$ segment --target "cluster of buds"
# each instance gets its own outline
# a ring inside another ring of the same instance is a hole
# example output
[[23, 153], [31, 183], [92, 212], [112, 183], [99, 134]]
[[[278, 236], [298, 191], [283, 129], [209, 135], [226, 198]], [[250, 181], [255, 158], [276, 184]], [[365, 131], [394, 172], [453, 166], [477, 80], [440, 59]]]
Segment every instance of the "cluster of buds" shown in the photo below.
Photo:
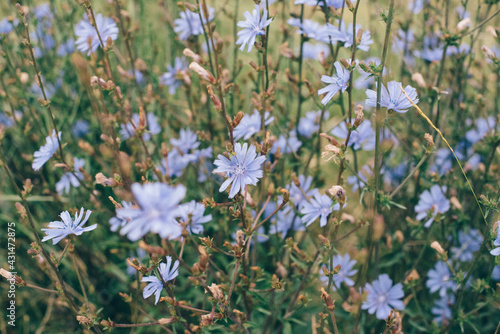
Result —
[[323, 287], [320, 289], [321, 293], [321, 298], [324, 302], [327, 308], [330, 312], [333, 312], [335, 308], [335, 302], [331, 297], [325, 290]]
[[280, 281], [276, 274], [273, 274], [271, 282], [271, 287], [275, 290], [280, 291], [284, 291], [284, 287], [286, 283], [287, 282]]
[[209, 255], [205, 247], [204, 247], [200, 245], [198, 248], [200, 255], [200, 259], [199, 263], [195, 263], [192, 268], [193, 274], [198, 275], [204, 273], [207, 268], [208, 261], [209, 259]]
[[207, 286], [207, 289], [210, 291], [211, 295], [215, 301], [221, 302], [225, 302], [225, 298], [222, 290], [219, 286], [214, 283], [213, 282], [211, 286]]
[[103, 79], [96, 76], [92, 76], [90, 79], [90, 83], [91, 87], [97, 87], [98, 85], [104, 90], [109, 91], [113, 91], [116, 87], [116, 85], [110, 80], [106, 81]]

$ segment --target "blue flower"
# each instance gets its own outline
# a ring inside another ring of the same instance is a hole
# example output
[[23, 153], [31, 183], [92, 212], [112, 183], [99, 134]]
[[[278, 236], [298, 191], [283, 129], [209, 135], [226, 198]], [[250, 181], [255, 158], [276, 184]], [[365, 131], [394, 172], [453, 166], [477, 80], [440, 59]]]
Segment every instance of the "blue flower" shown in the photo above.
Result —
[[473, 253], [478, 252], [480, 248], [483, 241], [483, 237], [477, 229], [471, 229], [466, 233], [463, 231], [459, 231], [458, 234], [459, 247], [451, 247], [452, 258], [455, 260], [458, 260], [462, 262], [472, 261], [474, 257]]
[[83, 168], [85, 161], [84, 159], [80, 159], [75, 157], [74, 160], [74, 172], [66, 172], [56, 184], [56, 190], [60, 196], [65, 193], [68, 194], [71, 186], [76, 187], [80, 187], [80, 180], [83, 180], [84, 177], [82, 172], [79, 171], [80, 168]]
[[[124, 226], [125, 226], [128, 221], [128, 219], [124, 217], [117, 216], [115, 217], [110, 218], [109, 222], [110, 226], [110, 231], [115, 232], [120, 228]], [[128, 208], [132, 207], [132, 202], [122, 201], [121, 204], [122, 208]]]
[[493, 246], [497, 246], [497, 247], [491, 250], [490, 253], [491, 255], [495, 256], [499, 256], [500, 254], [500, 221], [498, 221], [497, 224], [498, 225], [497, 230], [497, 235], [495, 240], [493, 244], [495, 245]]
[[0, 22], [0, 34], [7, 34], [13, 31], [13, 26], [11, 22], [6, 18], [5, 18], [1, 21]]
[[285, 239], [290, 230], [295, 231], [304, 231], [305, 227], [300, 218], [293, 209], [289, 205], [282, 210], [277, 213], [276, 221], [270, 226], [269, 233], [272, 234], [276, 234], [281, 233], [281, 240]]
[[496, 266], [495, 266], [493, 270], [491, 275], [492, 279], [497, 281], [500, 280], [500, 266], [498, 265]]
[[179, 139], [174, 138], [170, 139], [170, 143], [177, 148], [183, 153], [185, 154], [189, 152], [189, 150], [193, 150], [199, 147], [200, 143], [197, 139], [197, 134], [190, 129], [182, 129], [181, 128], [179, 136], [180, 135]]
[[[407, 112], [412, 105], [405, 95], [402, 93], [401, 88], [402, 86], [400, 82], [392, 81], [387, 84], [387, 89], [383, 85], [381, 91], [380, 106], [388, 109], [393, 110], [399, 113], [403, 113]], [[366, 92], [367, 98], [365, 104], [372, 107], [377, 107], [377, 92], [373, 90], [367, 90]], [[416, 89], [408, 85], [404, 90], [411, 100], [412, 100], [416, 105], [419, 101]]]
[[424, 219], [430, 218], [425, 222], [424, 226], [428, 228], [432, 223], [437, 215], [445, 213], [450, 209], [450, 201], [445, 197], [446, 187], [441, 187], [438, 185], [433, 185], [429, 190], [425, 190], [420, 196], [418, 204], [415, 207], [415, 212], [417, 212], [416, 218], [421, 221]]
[[74, 122], [72, 129], [72, 133], [75, 137], [80, 138], [84, 136], [89, 132], [90, 126], [87, 120], [80, 119]]
[[318, 192], [316, 192], [313, 198], [309, 199], [309, 201], [303, 202], [302, 207], [300, 213], [305, 215], [302, 217], [302, 221], [307, 227], [317, 220], [316, 219], [320, 218], [320, 227], [326, 226], [328, 217], [333, 211], [339, 210], [340, 206], [337, 202], [334, 206], [334, 202], [326, 195], [322, 195]]
[[57, 137], [54, 129], [51, 135], [46, 137], [46, 144], [39, 149], [41, 150], [34, 152], [34, 160], [32, 164], [32, 168], [37, 171], [48, 161], [57, 150], [59, 146], [58, 137], [61, 138], [61, 132], [58, 133]]
[[[257, 133], [261, 130], [261, 122], [262, 118], [260, 113], [256, 110], [252, 113], [254, 114], [250, 115], [245, 114], [238, 125], [234, 128], [233, 133], [235, 141], [236, 140], [242, 139], [247, 140], [252, 136]], [[274, 117], [270, 116], [270, 114], [267, 110], [264, 115], [265, 121], [265, 126], [269, 125], [274, 119]]]
[[83, 19], [76, 24], [74, 28], [74, 32], [77, 37], [76, 43], [76, 47], [80, 52], [87, 53], [88, 57], [92, 53], [96, 52], [100, 45], [100, 41], [96, 31], [97, 28], [104, 44], [106, 44], [108, 39], [116, 40], [118, 36], [119, 30], [114, 20], [108, 17], [103, 17], [102, 14], [96, 14], [95, 19], [96, 27], [92, 26], [88, 19], [88, 15], [84, 14]]
[[167, 65], [167, 72], [162, 75], [159, 79], [160, 85], [164, 85], [169, 87], [169, 94], [174, 95], [176, 91], [182, 84], [182, 80], [178, 77], [179, 72], [185, 71], [187, 69], [188, 65], [184, 58], [176, 57], [175, 59], [174, 66]]
[[386, 319], [390, 314], [391, 308], [399, 310], [404, 310], [404, 302], [400, 299], [404, 297], [403, 287], [401, 283], [399, 283], [393, 286], [393, 282], [387, 274], [381, 274], [376, 281], [366, 284], [365, 289], [368, 293], [367, 300], [363, 302], [362, 309], [368, 310], [369, 315], [376, 312], [376, 317], [379, 319]]
[[64, 42], [58, 46], [57, 51], [57, 55], [60, 57], [62, 57], [66, 55], [71, 54], [74, 52], [74, 48], [75, 42], [73, 38], [69, 38], [66, 42]]
[[489, 134], [495, 131], [496, 125], [495, 116], [491, 116], [486, 119], [484, 118], [479, 118], [475, 120], [475, 128], [472, 129], [466, 132], [465, 136], [468, 141], [473, 144], [477, 143]]
[[54, 221], [49, 223], [48, 228], [42, 228], [41, 230], [45, 232], [46, 236], [41, 240], [44, 242], [52, 239], [54, 245], [56, 244], [64, 238], [71, 234], [79, 236], [84, 232], [87, 232], [93, 230], [97, 227], [97, 224], [91, 225], [93, 226], [83, 227], [83, 226], [88, 220], [91, 214], [91, 210], [87, 210], [84, 218], [82, 219], [84, 212], [84, 208], [81, 208], [80, 214], [76, 213], [75, 216], [75, 220], [72, 219], [70, 213], [67, 211], [62, 212], [60, 215], [62, 221]]
[[[373, 129], [369, 120], [364, 120], [356, 129], [351, 132], [351, 136], [349, 141], [349, 145], [355, 150], [359, 150], [361, 148], [366, 151], [372, 151], [375, 147], [375, 132]], [[343, 139], [347, 139], [348, 130], [345, 122], [342, 122], [335, 128], [331, 131], [331, 134], [339, 138]]]
[[419, 57], [429, 62], [433, 62], [440, 61], [443, 55], [443, 48], [444, 48], [443, 44], [440, 40], [437, 35], [430, 35], [424, 37], [423, 46], [423, 51], [418, 50], [414, 52], [415, 56]]
[[3, 127], [8, 128], [12, 126], [13, 126], [14, 122], [13, 118], [6, 115], [4, 112], [0, 112], [0, 129]]
[[451, 170], [453, 164], [453, 160], [454, 158], [448, 148], [441, 148], [439, 149], [438, 149], [435, 156], [435, 160], [434, 164], [430, 167], [430, 171], [438, 174], [443, 175], [450, 170]]
[[302, 144], [302, 142], [297, 138], [296, 134], [297, 133], [293, 130], [289, 132], [288, 138], [286, 138], [283, 134], [279, 137], [277, 141], [273, 143], [273, 145], [270, 151], [271, 154], [276, 154], [278, 150], [278, 148], [280, 149], [280, 153], [283, 154], [296, 153]]
[[[410, 0], [408, 3], [408, 9], [412, 11], [414, 15], [415, 14], [419, 14], [424, 7], [424, 0]], [[425, 0], [425, 3], [428, 3], [428, 0]]]
[[[131, 123], [123, 124], [121, 126], [120, 134], [122, 140], [126, 140], [133, 136], [134, 136], [135, 132], [138, 128], [140, 124], [140, 118], [139, 114], [133, 114], [131, 119]], [[149, 141], [152, 135], [160, 133], [162, 127], [158, 123], [158, 117], [151, 112], [146, 115], [147, 123], [147, 130], [149, 131], [143, 134], [143, 138], [145, 141]]]
[[329, 46], [323, 43], [317, 43], [313, 44], [309, 42], [305, 42], [303, 46], [303, 51], [302, 49], [304, 59], [311, 59], [318, 60], [321, 53], [323, 54], [322, 56], [326, 59], [329, 55], [330, 54], [330, 50]]
[[456, 288], [456, 283], [452, 280], [452, 276], [450, 271], [447, 265], [444, 261], [438, 261], [435, 265], [433, 270], [432, 268], [428, 273], [428, 280], [426, 281], [426, 285], [429, 289], [431, 293], [439, 291], [439, 295], [442, 297], [446, 295], [448, 291], [452, 291]]
[[[307, 138], [311, 138], [313, 134], [319, 131], [319, 124], [322, 112], [321, 109], [317, 111], [311, 111], [306, 113], [306, 115], [299, 120], [298, 131], [299, 135], [303, 136]], [[323, 120], [327, 120], [329, 116], [329, 112], [325, 112], [323, 116]]]
[[243, 29], [238, 32], [238, 40], [236, 41], [236, 45], [241, 45], [240, 49], [242, 52], [246, 45], [248, 45], [247, 52], [251, 52], [255, 42], [256, 36], [265, 34], [264, 28], [268, 26], [271, 23], [272, 19], [268, 19], [268, 13], [265, 8], [262, 12], [262, 17], [259, 7], [256, 5], [251, 14], [248, 11], [244, 13], [246, 20], [244, 21], [239, 21], [237, 25]]
[[148, 282], [149, 284], [144, 288], [143, 293], [143, 298], [146, 299], [155, 294], [155, 305], [157, 304], [160, 298], [163, 288], [163, 284], [177, 277], [178, 273], [179, 261], [177, 260], [172, 264], [172, 259], [170, 256], [166, 256], [167, 263], [160, 263], [158, 268], [158, 272], [160, 279], [155, 276], [148, 276], [142, 278], [141, 282]]
[[[346, 30], [345, 22], [343, 20], [339, 27], [333, 25], [328, 23], [326, 26], [325, 34], [323, 38], [323, 42], [329, 43], [330, 41], [335, 42], [344, 42], [344, 47], [349, 48], [353, 45], [353, 27], [352, 22]], [[368, 51], [370, 46], [373, 42], [370, 31], [366, 30], [362, 32], [361, 40], [356, 44], [357, 49], [364, 51]], [[361, 29], [362, 29], [362, 25], [356, 24], [356, 36]]]
[[[298, 180], [299, 178], [300, 186], [304, 192], [303, 194], [301, 190], [293, 181], [287, 188], [290, 193], [290, 201], [297, 207], [301, 207], [306, 201], [307, 203], [308, 198], [313, 196], [317, 193], [319, 193], [317, 188], [310, 189], [312, 184], [313, 179], [311, 175], [306, 178], [304, 175], [299, 175]], [[306, 194], [307, 198], [303, 196]]]
[[[173, 21], [175, 25], [174, 30], [177, 33], [180, 40], [187, 40], [191, 36], [197, 36], [203, 33], [203, 25], [207, 24], [207, 21], [202, 12], [201, 14], [203, 22], [200, 19], [200, 15], [189, 10], [185, 10], [179, 14], [181, 17]], [[215, 9], [208, 6], [208, 14], [209, 16], [208, 21], [213, 21]]]
[[[299, 0], [295, 0], [295, 4], [305, 4], [311, 6], [318, 6], [316, 5], [323, 6], [332, 7], [338, 9], [343, 7], [345, 3], [345, 0]], [[354, 0], [350, 2], [353, 3], [357, 2]]]
[[193, 200], [193, 201], [180, 205], [180, 215], [181, 219], [185, 222], [189, 222], [188, 229], [191, 233], [199, 234], [203, 233], [204, 228], [202, 224], [204, 224], [212, 220], [212, 215], [210, 214], [204, 217], [205, 207], [202, 203], [198, 203]]
[[181, 216], [182, 214], [178, 204], [183, 200], [186, 194], [186, 186], [180, 185], [173, 187], [163, 183], [149, 183], [142, 185], [136, 182], [131, 188], [133, 194], [139, 207], [120, 208], [116, 210], [118, 218], [127, 218], [127, 222], [121, 229], [120, 234], [125, 235], [132, 241], [136, 241], [141, 238], [149, 232], [159, 234], [162, 239], [168, 238], [173, 239], [180, 237], [182, 232], [182, 226], [178, 222], [176, 218]]
[[434, 306], [431, 310], [432, 314], [436, 317], [432, 320], [440, 324], [448, 323], [448, 320], [452, 318], [452, 310], [451, 306], [453, 306], [455, 302], [455, 298], [453, 294], [447, 294], [441, 297], [441, 299], [435, 301]]
[[233, 198], [238, 192], [243, 191], [247, 184], [256, 185], [259, 178], [263, 177], [262, 165], [266, 158], [265, 156], [261, 156], [257, 157], [256, 148], [252, 144], [248, 149], [248, 144], [244, 142], [243, 147], [240, 143], [236, 143], [234, 149], [235, 155], [231, 155], [230, 159], [229, 159], [222, 155], [218, 155], [218, 159], [214, 163], [217, 167], [212, 173], [224, 173], [228, 179], [224, 181], [219, 190], [219, 192], [223, 192], [225, 190], [231, 185], [231, 189], [229, 194], [229, 198]]
[[[318, 22], [312, 20], [306, 19], [302, 20], [302, 21], [298, 18], [291, 18], [286, 22], [290, 25], [298, 28], [297, 33], [305, 36], [310, 39], [314, 39], [320, 41], [326, 41], [324, 36], [325, 32], [325, 26], [321, 26]], [[304, 48], [305, 50], [305, 45]]]
[[330, 85], [323, 88], [318, 91], [318, 95], [322, 94], [327, 93], [320, 102], [325, 105], [340, 91], [344, 92], [347, 88], [350, 77], [350, 72], [346, 69], [343, 68], [339, 62], [335, 62], [336, 73], [332, 77], [324, 75], [321, 77], [321, 81]]
[[[358, 271], [357, 269], [353, 269], [354, 265], [358, 262], [355, 260], [351, 260], [349, 254], [347, 253], [343, 256], [339, 254], [332, 256], [332, 268], [330, 268], [330, 263], [328, 260], [326, 267], [329, 271], [333, 271], [336, 266], [340, 265], [340, 270], [337, 274], [333, 275], [333, 285], [332, 287], [334, 291], [340, 287], [343, 282], [350, 287], [354, 285], [354, 281], [350, 278], [355, 275]], [[324, 283], [328, 283], [329, 277], [323, 274], [322, 274], [320, 278]]]

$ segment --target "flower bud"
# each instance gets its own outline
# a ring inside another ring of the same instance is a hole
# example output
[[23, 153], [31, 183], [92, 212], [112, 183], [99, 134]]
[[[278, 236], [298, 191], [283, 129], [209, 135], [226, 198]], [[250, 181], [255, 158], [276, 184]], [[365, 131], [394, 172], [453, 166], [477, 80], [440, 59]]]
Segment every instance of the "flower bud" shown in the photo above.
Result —
[[335, 308], [335, 306], [334, 302], [331, 297], [325, 290], [326, 289], [322, 288], [320, 289], [321, 293], [321, 298], [324, 301], [327, 308], [330, 312], [333, 312]]
[[214, 76], [209, 72], [197, 63], [196, 62], [192, 62], [189, 66], [189, 70], [190, 69], [198, 74], [200, 77], [202, 79], [213, 84], [216, 83], [216, 80]]
[[471, 19], [469, 18], [465, 18], [457, 24], [457, 29], [460, 33], [461, 32], [467, 28], [469, 25], [470, 27]]
[[343, 205], [345, 203], [346, 197], [346, 192], [343, 187], [342, 187], [338, 185], [334, 185], [326, 192], [331, 198], [341, 205]]
[[216, 300], [220, 301], [224, 301], [224, 296], [222, 291], [219, 286], [214, 283], [212, 283], [212, 285], [207, 287], [212, 294], [213, 298]]
[[445, 251], [442, 247], [439, 242], [435, 241], [434, 240], [431, 244], [431, 248], [432, 248], [438, 252], [438, 254], [439, 254], [444, 257], [447, 258], [447, 255]]
[[412, 80], [416, 82], [419, 87], [425, 88], [427, 86], [425, 81], [421, 73], [416, 72], [412, 74]]
[[183, 51], [183, 55], [185, 55], [185, 56], [193, 59], [196, 63], [203, 64], [204, 62], [200, 55], [197, 54], [190, 49], [189, 48], [185, 48]]

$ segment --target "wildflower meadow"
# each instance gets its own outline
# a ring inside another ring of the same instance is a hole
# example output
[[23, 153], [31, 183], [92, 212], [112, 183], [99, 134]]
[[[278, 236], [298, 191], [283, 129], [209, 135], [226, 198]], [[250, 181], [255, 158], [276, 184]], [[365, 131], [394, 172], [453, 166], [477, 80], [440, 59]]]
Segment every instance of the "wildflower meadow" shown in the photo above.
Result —
[[363, 333], [500, 333], [500, 0], [1, 0], [0, 5], [0, 269], [1, 333]]

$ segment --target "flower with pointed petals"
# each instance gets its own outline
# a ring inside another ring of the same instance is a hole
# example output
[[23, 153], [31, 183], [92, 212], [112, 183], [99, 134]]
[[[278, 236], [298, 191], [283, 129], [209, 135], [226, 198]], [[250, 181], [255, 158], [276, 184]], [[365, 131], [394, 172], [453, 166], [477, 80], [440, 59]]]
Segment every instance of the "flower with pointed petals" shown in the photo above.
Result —
[[[356, 129], [351, 132], [349, 144], [354, 150], [358, 150], [361, 148], [365, 151], [372, 151], [375, 147], [375, 132], [372, 127], [370, 120], [364, 120]], [[348, 132], [347, 126], [345, 122], [342, 122], [336, 127], [330, 133], [338, 138], [344, 139], [347, 138]]]
[[235, 155], [231, 155], [230, 159], [228, 159], [222, 155], [218, 155], [218, 159], [214, 163], [217, 167], [212, 173], [224, 173], [228, 178], [221, 186], [219, 190], [221, 193], [231, 185], [231, 189], [229, 194], [229, 198], [233, 198], [238, 192], [243, 191], [246, 185], [256, 185], [259, 178], [263, 177], [262, 165], [266, 158], [265, 156], [261, 156], [257, 157], [256, 148], [252, 144], [248, 149], [248, 144], [244, 142], [243, 147], [240, 143], [236, 143], [234, 149]]
[[178, 72], [184, 71], [188, 68], [188, 64], [184, 58], [176, 57], [175, 60], [174, 66], [170, 65], [167, 65], [167, 72], [162, 75], [159, 79], [160, 85], [169, 86], [169, 95], [174, 95], [177, 89], [181, 86], [182, 82], [178, 77]]
[[298, 216], [294, 210], [290, 206], [286, 206], [283, 210], [278, 211], [276, 219], [276, 222], [273, 222], [269, 230], [269, 234], [281, 234], [281, 240], [285, 240], [286, 237], [289, 231], [304, 231], [305, 227], [301, 220], [300, 216]]
[[400, 299], [404, 297], [403, 287], [401, 283], [399, 283], [393, 286], [393, 282], [387, 274], [381, 274], [376, 281], [366, 284], [365, 289], [368, 293], [366, 301], [363, 302], [362, 309], [368, 310], [368, 313], [372, 314], [376, 312], [376, 317], [381, 320], [385, 319], [389, 316], [391, 309], [404, 310], [404, 302]]
[[444, 261], [438, 261], [435, 265], [433, 270], [432, 268], [428, 273], [428, 280], [426, 281], [426, 285], [429, 289], [431, 293], [439, 291], [439, 295], [442, 297], [446, 295], [448, 291], [452, 291], [456, 288], [456, 283], [452, 279], [452, 275], [447, 265]]
[[125, 235], [132, 241], [136, 241], [141, 238], [149, 232], [157, 234], [164, 239], [168, 238], [173, 239], [180, 237], [182, 233], [182, 227], [175, 218], [181, 216], [181, 212], [178, 204], [186, 196], [186, 187], [182, 185], [173, 187], [163, 183], [149, 183], [142, 185], [138, 183], [134, 183], [131, 188], [133, 194], [139, 207], [124, 207], [116, 210], [117, 217], [127, 219], [127, 221], [121, 229], [120, 234]]
[[[134, 136], [135, 132], [138, 128], [140, 124], [140, 117], [137, 113], [132, 115], [130, 123], [123, 124], [121, 125], [120, 134], [122, 140], [126, 140]], [[146, 115], [147, 125], [147, 132], [144, 133], [142, 137], [144, 141], [149, 141], [152, 135], [157, 134], [161, 132], [161, 127], [158, 122], [158, 117], [151, 112]]]
[[251, 52], [251, 51], [255, 43], [256, 36], [265, 34], [264, 28], [268, 26], [271, 23], [272, 19], [268, 19], [268, 13], [265, 8], [262, 12], [262, 16], [258, 6], [256, 5], [251, 14], [248, 11], [244, 13], [246, 20], [244, 21], [239, 21], [237, 25], [243, 29], [238, 32], [238, 40], [236, 41], [236, 45], [241, 45], [240, 49], [242, 52], [247, 44], [248, 46], [247, 52]]
[[61, 178], [56, 184], [56, 190], [60, 196], [64, 193], [68, 194], [71, 186], [76, 187], [80, 186], [80, 180], [83, 180], [84, 177], [83, 174], [79, 169], [83, 167], [85, 163], [85, 159], [81, 159], [74, 157], [74, 172], [68, 172], [64, 174]]
[[[333, 271], [336, 266], [340, 264], [340, 271], [332, 277], [333, 281], [333, 285], [332, 287], [334, 291], [340, 287], [343, 282], [350, 287], [354, 285], [354, 281], [350, 278], [353, 276], [359, 271], [353, 268], [357, 261], [351, 259], [348, 253], [343, 256], [339, 254], [332, 256], [332, 268], [330, 268], [330, 262], [327, 263], [326, 267], [329, 271]], [[328, 283], [329, 277], [323, 274], [322, 274], [320, 278], [324, 283]]]
[[0, 21], [0, 34], [7, 34], [9, 33], [13, 30], [13, 26], [10, 21], [6, 18], [4, 18], [4, 19]]
[[45, 232], [46, 236], [42, 239], [42, 243], [48, 240], [52, 240], [54, 245], [56, 244], [64, 238], [71, 234], [79, 236], [84, 232], [87, 232], [93, 230], [97, 227], [97, 223], [91, 226], [85, 227], [82, 226], [88, 221], [92, 211], [88, 210], [87, 211], [82, 221], [82, 219], [84, 212], [84, 208], [82, 207], [79, 215], [77, 212], [75, 215], [75, 219], [73, 220], [69, 212], [65, 211], [60, 214], [62, 221], [54, 221], [49, 223], [48, 228], [42, 228], [41, 230]]
[[493, 246], [497, 246], [497, 247], [491, 250], [490, 253], [491, 255], [495, 256], [499, 256], [500, 254], [500, 221], [498, 221], [497, 224], [498, 225], [497, 230], [497, 235], [495, 240], [493, 244], [495, 245]]
[[[51, 135], [46, 137], [46, 144], [39, 149], [41, 150], [34, 152], [34, 160], [32, 164], [32, 168], [37, 171], [51, 158], [53, 154], [57, 151], [59, 143], [56, 134], [55, 130], [53, 130]], [[61, 136], [61, 132], [59, 132], [57, 136], [58, 136], [60, 141]]]
[[323, 88], [318, 91], [318, 95], [326, 94], [321, 101], [322, 104], [325, 105], [340, 91], [344, 92], [347, 88], [350, 77], [350, 73], [347, 69], [343, 68], [339, 62], [335, 62], [336, 73], [332, 77], [324, 75], [321, 77], [321, 81], [330, 85]]
[[203, 233], [204, 228], [202, 224], [204, 224], [212, 220], [212, 215], [210, 214], [204, 217], [205, 210], [205, 206], [201, 203], [199, 203], [193, 200], [193, 201], [180, 205], [180, 215], [181, 219], [185, 222], [189, 222], [188, 229], [191, 233], [199, 234]]
[[447, 323], [452, 317], [452, 307], [455, 302], [455, 298], [453, 294], [449, 294], [442, 296], [440, 300], [435, 301], [434, 306], [431, 310], [432, 314], [436, 317], [432, 320], [440, 324]]
[[[200, 20], [200, 15], [191, 11], [187, 9], [179, 14], [181, 17], [173, 21], [175, 25], [174, 30], [177, 33], [180, 40], [187, 40], [191, 36], [195, 36], [203, 34], [203, 25], [207, 24], [207, 21], [202, 11], [201, 14], [202, 20]], [[209, 16], [208, 20], [209, 22], [214, 19], [214, 15], [215, 9], [209, 6], [207, 7]]]
[[189, 128], [185, 129], [181, 129], [179, 134], [179, 138], [170, 138], [170, 144], [179, 149], [183, 154], [187, 154], [190, 150], [194, 150], [199, 147], [200, 143], [197, 139], [197, 134], [190, 129]]
[[[298, 134], [307, 138], [311, 138], [313, 134], [319, 130], [319, 125], [322, 113], [322, 110], [314, 111], [307, 112], [305, 116], [300, 119], [298, 127]], [[323, 116], [323, 120], [327, 120], [329, 116], [329, 112], [324, 112]]]
[[[390, 110], [393, 110], [399, 113], [403, 113], [407, 112], [412, 105], [405, 95], [401, 90], [402, 84], [396, 81], [392, 81], [387, 83], [387, 89], [382, 85], [380, 104], [381, 107], [384, 107]], [[372, 107], [377, 107], [377, 92], [370, 89], [366, 91], [367, 98], [365, 104]], [[408, 85], [403, 89], [409, 97], [416, 105], [419, 101], [416, 89]]]
[[[125, 226], [128, 221], [127, 218], [123, 217], [115, 216], [117, 217], [113, 217], [109, 220], [110, 228], [111, 232], [115, 232], [120, 228], [124, 226]], [[122, 208], [128, 208], [132, 207], [132, 202], [123, 201], [121, 202]]]
[[459, 261], [464, 262], [472, 261], [474, 257], [474, 253], [479, 250], [483, 241], [483, 237], [477, 229], [472, 228], [466, 233], [462, 230], [458, 232], [459, 247], [451, 247], [452, 258]]
[[441, 187], [438, 185], [433, 185], [429, 190], [425, 190], [420, 196], [419, 202], [415, 207], [415, 212], [417, 212], [417, 220], [422, 220], [428, 218], [430, 213], [431, 217], [424, 223], [426, 228], [430, 227], [434, 220], [437, 215], [445, 213], [450, 209], [450, 201], [445, 197], [446, 187]]
[[103, 47], [100, 42], [96, 29], [98, 30], [105, 47], [109, 37], [112, 40], [116, 40], [118, 36], [119, 30], [114, 20], [108, 17], [103, 17], [102, 14], [97, 14], [95, 17], [96, 28], [90, 23], [86, 14], [82, 15], [84, 19], [80, 21], [75, 25], [74, 32], [77, 37], [76, 43], [76, 47], [80, 52], [87, 53], [87, 57], [92, 53], [96, 52], [99, 46]]
[[172, 259], [170, 256], [166, 256], [167, 263], [160, 263], [158, 270], [159, 278], [155, 276], [148, 276], [142, 278], [141, 282], [148, 282], [149, 284], [144, 288], [143, 293], [143, 298], [146, 299], [150, 297], [151, 295], [155, 294], [155, 304], [157, 304], [160, 298], [163, 288], [163, 284], [177, 277], [178, 273], [179, 261], [177, 260], [172, 264]]
[[[236, 140], [242, 139], [247, 140], [252, 136], [257, 133], [261, 130], [261, 125], [262, 117], [260, 113], [256, 110], [252, 113], [254, 114], [250, 115], [245, 114], [238, 125], [234, 128], [233, 133], [235, 141]], [[267, 110], [264, 115], [265, 122], [265, 126], [269, 125], [274, 119], [274, 117], [270, 116], [270, 114]]]
[[313, 180], [312, 176], [307, 176], [307, 178], [303, 175], [299, 175], [298, 179], [300, 184], [300, 189], [293, 181], [287, 188], [290, 193], [290, 201], [297, 207], [301, 207], [308, 200], [304, 195], [304, 193], [307, 197], [311, 197], [318, 193], [318, 189], [314, 188], [311, 189], [312, 181]]
[[316, 219], [320, 218], [320, 226], [322, 227], [326, 225], [328, 216], [334, 211], [339, 210], [340, 206], [337, 202], [334, 206], [332, 200], [326, 195], [322, 195], [318, 192], [316, 192], [313, 198], [308, 201], [303, 202], [303, 206], [299, 213], [305, 214], [302, 218], [302, 221], [307, 227], [317, 220]]
[[297, 138], [296, 133], [294, 130], [290, 131], [288, 137], [285, 137], [285, 135], [281, 134], [277, 141], [273, 143], [273, 145], [270, 151], [271, 154], [276, 154], [278, 150], [278, 148], [280, 149], [280, 153], [283, 154], [296, 153], [302, 144], [302, 142]]

